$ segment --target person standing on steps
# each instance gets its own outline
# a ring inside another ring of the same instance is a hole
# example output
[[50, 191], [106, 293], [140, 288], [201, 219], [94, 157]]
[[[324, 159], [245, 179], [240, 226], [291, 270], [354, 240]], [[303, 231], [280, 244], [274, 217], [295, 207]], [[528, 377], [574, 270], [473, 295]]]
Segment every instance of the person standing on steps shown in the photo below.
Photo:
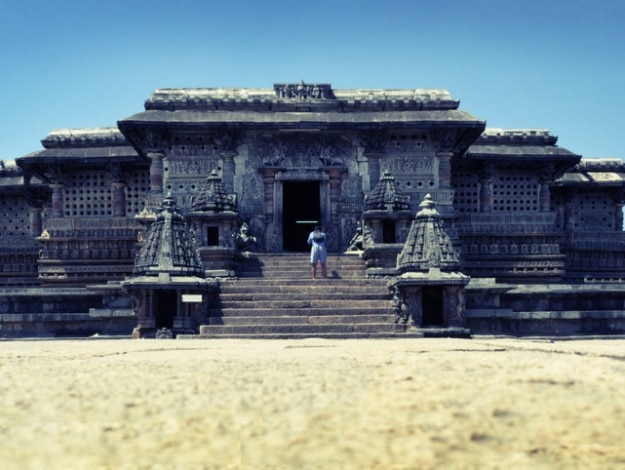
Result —
[[316, 225], [314, 230], [309, 235], [308, 240], [308, 244], [311, 245], [311, 252], [310, 256], [312, 276], [313, 279], [317, 279], [317, 263], [320, 263], [322, 271], [322, 277], [327, 279], [327, 272], [326, 263], [327, 259], [326, 234], [322, 231], [320, 226]]

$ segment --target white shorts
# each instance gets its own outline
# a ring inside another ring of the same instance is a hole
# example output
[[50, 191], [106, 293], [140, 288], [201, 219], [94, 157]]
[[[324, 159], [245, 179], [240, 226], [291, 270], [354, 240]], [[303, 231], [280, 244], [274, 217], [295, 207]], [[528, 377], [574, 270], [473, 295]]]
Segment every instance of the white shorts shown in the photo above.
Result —
[[313, 244], [310, 257], [311, 264], [314, 264], [318, 262], [325, 263], [327, 259], [327, 251], [325, 246]]

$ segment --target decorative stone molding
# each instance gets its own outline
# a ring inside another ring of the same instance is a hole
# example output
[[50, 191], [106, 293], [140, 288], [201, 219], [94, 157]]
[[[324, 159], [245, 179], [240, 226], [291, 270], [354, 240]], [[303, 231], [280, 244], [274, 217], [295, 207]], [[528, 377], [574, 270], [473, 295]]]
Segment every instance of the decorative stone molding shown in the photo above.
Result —
[[291, 100], [322, 100], [335, 99], [332, 89], [331, 84], [307, 84], [302, 81], [299, 83], [280, 83], [274, 84], [274, 90], [277, 98]]

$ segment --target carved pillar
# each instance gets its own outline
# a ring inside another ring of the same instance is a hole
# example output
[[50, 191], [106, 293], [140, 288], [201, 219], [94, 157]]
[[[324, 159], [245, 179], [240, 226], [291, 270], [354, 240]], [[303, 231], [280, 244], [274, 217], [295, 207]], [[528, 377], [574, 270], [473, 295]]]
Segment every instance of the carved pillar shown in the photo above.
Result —
[[446, 298], [444, 302], [445, 306], [445, 326], [456, 327], [463, 327], [465, 322], [464, 319], [465, 303], [464, 286], [446, 286], [444, 290]]
[[397, 223], [396, 242], [401, 242], [402, 244], [406, 240], [412, 221], [411, 219], [399, 219]]
[[382, 243], [383, 239], [383, 230], [382, 221], [379, 219], [371, 219], [370, 222], [370, 227], [371, 237], [374, 243]]
[[42, 233], [43, 229], [42, 222], [42, 209], [39, 207], [31, 207], [30, 209], [29, 218], [31, 235], [34, 237], [39, 237]]
[[277, 168], [265, 167], [260, 169], [263, 176], [264, 190], [265, 212], [268, 221], [273, 223], [274, 203], [274, 193], [275, 175], [277, 171]]
[[422, 291], [421, 287], [415, 286], [406, 286], [404, 289], [404, 296], [407, 306], [407, 310], [409, 313], [409, 324], [412, 326], [418, 327], [422, 326], [423, 318], [423, 312]]
[[370, 184], [370, 188], [374, 189], [380, 177], [380, 154], [367, 152], [369, 176]]
[[112, 209], [113, 217], [126, 217], [126, 200], [125, 183], [119, 182], [112, 182]]
[[480, 174], [480, 208], [481, 212], [492, 212], [493, 208], [492, 183], [493, 168], [491, 164], [485, 165]]
[[539, 201], [540, 211], [547, 212], [551, 210], [551, 198], [549, 184], [555, 177], [556, 173], [556, 169], [554, 163], [547, 163], [540, 169], [539, 176], [539, 182], [540, 186], [539, 191]]
[[50, 188], [53, 190], [52, 197], [52, 210], [51, 217], [64, 217], [64, 184], [50, 184]]
[[137, 328], [141, 329], [146, 328], [154, 328], [155, 324], [155, 318], [154, 314], [155, 304], [155, 293], [152, 289], [148, 291], [140, 291], [135, 300], [137, 303], [135, 310], [137, 317]]
[[549, 184], [547, 180], [541, 179], [539, 182], [540, 185], [539, 196], [540, 211], [547, 212], [551, 210], [551, 204], [550, 191]]
[[448, 152], [437, 152], [438, 164], [439, 188], [443, 189], [447, 189], [451, 188], [451, 159], [454, 153]]
[[371, 189], [375, 188], [380, 178], [380, 159], [385, 151], [385, 145], [387, 141], [386, 136], [383, 132], [374, 132], [376, 131], [364, 134], [361, 143], [363, 146], [363, 154], [367, 159], [369, 178], [369, 185]]
[[163, 188], [163, 164], [164, 154], [161, 152], [148, 152], [147, 156], [151, 159], [150, 172], [150, 190], [154, 192], [162, 192]]
[[623, 211], [624, 203], [620, 202], [615, 205], [615, 218], [614, 229], [617, 231], [621, 231], [623, 228], [623, 224], [624, 220]]
[[340, 197], [341, 192], [342, 174], [344, 170], [341, 168], [339, 169], [331, 169], [328, 171], [329, 175], [330, 194], [331, 212], [331, 222], [337, 226], [339, 219], [338, 208]]
[[234, 193], [234, 185], [235, 167], [234, 158], [238, 153], [234, 151], [224, 151], [220, 153], [222, 160], [222, 182], [227, 193], [231, 194]]

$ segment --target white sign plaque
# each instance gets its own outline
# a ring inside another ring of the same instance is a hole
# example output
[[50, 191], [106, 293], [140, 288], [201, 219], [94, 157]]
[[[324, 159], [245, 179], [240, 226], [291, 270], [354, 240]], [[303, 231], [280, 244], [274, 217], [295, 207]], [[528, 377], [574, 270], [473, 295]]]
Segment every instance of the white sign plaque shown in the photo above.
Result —
[[204, 300], [202, 294], [182, 294], [182, 302], [185, 303], [200, 303]]

